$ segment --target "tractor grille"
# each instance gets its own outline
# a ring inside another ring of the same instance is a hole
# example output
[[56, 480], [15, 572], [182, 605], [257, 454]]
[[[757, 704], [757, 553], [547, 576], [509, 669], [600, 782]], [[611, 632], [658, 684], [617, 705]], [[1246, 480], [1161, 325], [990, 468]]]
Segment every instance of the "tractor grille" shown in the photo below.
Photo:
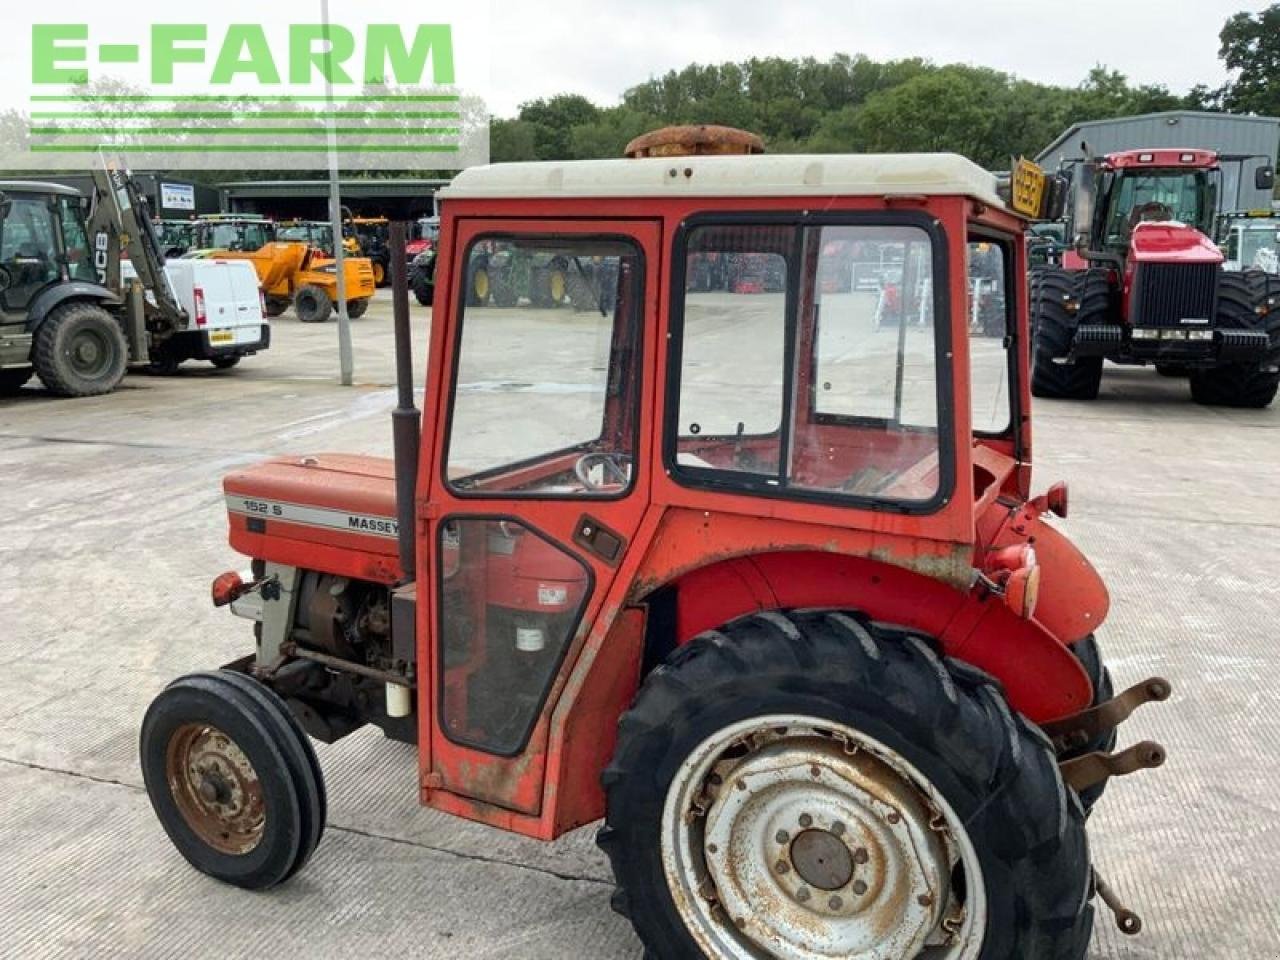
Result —
[[1130, 321], [1135, 327], [1177, 327], [1193, 324], [1208, 325], [1213, 320], [1218, 279], [1218, 264], [1141, 264], [1137, 267]]

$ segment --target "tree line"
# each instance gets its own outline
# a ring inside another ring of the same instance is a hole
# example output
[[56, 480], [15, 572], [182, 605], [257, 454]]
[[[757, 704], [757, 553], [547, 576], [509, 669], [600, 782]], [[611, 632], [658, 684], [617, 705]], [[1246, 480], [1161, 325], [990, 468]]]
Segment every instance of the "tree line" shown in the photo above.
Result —
[[630, 138], [666, 124], [721, 123], [762, 134], [770, 152], [878, 152], [955, 151], [991, 168], [1004, 167], [1012, 155], [1033, 155], [1073, 123], [1175, 109], [1214, 110], [1280, 116], [1280, 2], [1258, 13], [1240, 13], [1228, 19], [1219, 36], [1219, 57], [1232, 76], [1220, 89], [1199, 85], [1180, 95], [1161, 85], [1133, 84], [1119, 71], [1098, 65], [1074, 88], [1037, 83], [988, 68], [959, 64], [939, 65], [917, 58], [879, 62], [862, 55], [837, 55], [828, 60], [755, 58], [743, 62], [688, 66], [627, 89], [618, 105], [601, 107], [579, 94], [568, 93], [523, 103], [515, 117], [491, 120], [491, 156], [494, 161], [618, 157]]

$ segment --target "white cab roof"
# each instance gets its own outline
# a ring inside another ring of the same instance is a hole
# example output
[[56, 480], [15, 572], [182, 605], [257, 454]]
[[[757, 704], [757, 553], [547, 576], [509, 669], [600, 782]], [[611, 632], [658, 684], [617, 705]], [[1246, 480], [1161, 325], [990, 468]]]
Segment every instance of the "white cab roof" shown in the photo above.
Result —
[[697, 156], [497, 164], [465, 169], [438, 195], [443, 199], [486, 198], [645, 197], [676, 196], [707, 197], [951, 195], [969, 196], [994, 206], [1004, 206], [996, 192], [996, 176], [958, 154], [934, 153], [930, 154], [771, 155]]

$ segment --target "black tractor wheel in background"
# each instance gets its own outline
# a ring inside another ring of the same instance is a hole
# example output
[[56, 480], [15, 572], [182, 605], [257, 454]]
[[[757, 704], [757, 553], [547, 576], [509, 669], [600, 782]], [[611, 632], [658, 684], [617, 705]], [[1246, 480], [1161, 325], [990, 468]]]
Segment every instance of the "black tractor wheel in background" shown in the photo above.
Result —
[[1229, 363], [1217, 367], [1192, 371], [1190, 377], [1191, 395], [1196, 402], [1207, 405], [1260, 409], [1269, 406], [1280, 389], [1280, 282], [1257, 270], [1243, 273], [1225, 272], [1219, 276], [1217, 327], [1229, 329], [1266, 331], [1270, 337], [1270, 348], [1259, 361]]
[[176, 848], [196, 869], [225, 882], [249, 889], [263, 889], [284, 882], [305, 864], [322, 835], [327, 807], [319, 766], [309, 741], [278, 696], [242, 674], [219, 671], [189, 675], [172, 682], [152, 703], [144, 718], [140, 738], [141, 765], [147, 792], [157, 816]]
[[[1113, 677], [1105, 666], [1097, 639], [1092, 633], [1072, 646], [1072, 650], [1089, 675], [1094, 691], [1092, 706], [1096, 706], [1114, 697]], [[1058, 758], [1063, 761], [1098, 751], [1109, 753], [1114, 750], [1117, 742], [1117, 730], [1112, 728], [1078, 749], [1068, 751]], [[1106, 790], [1108, 781], [1104, 781], [1080, 793], [1081, 802], [1086, 811], [1091, 811]]]
[[414, 268], [409, 279], [410, 287], [418, 303], [423, 306], [432, 306], [434, 297], [434, 285], [426, 271]]
[[273, 297], [266, 297], [265, 302], [264, 315], [268, 318], [275, 318], [281, 316], [288, 310], [291, 305], [291, 301], [287, 298]]
[[[1071, 360], [1072, 342], [1079, 323], [1106, 323], [1110, 301], [1105, 274], [1101, 271], [1091, 270], [1072, 272], [1059, 268], [1042, 268], [1034, 272], [1032, 285], [1036, 293], [1031, 304], [1032, 365], [1031, 388], [1034, 396], [1055, 399], [1095, 399], [1099, 391], [1103, 364], [1102, 357], [1088, 357]], [[1069, 303], [1077, 305], [1074, 314], [1068, 307]]]
[[370, 298], [361, 298], [347, 301], [348, 318], [353, 320], [358, 319], [366, 313], [370, 302]]
[[124, 333], [113, 316], [97, 304], [80, 301], [64, 304], [54, 309], [37, 330], [33, 350], [33, 364], [41, 380], [50, 391], [60, 396], [84, 397], [108, 393], [118, 385], [125, 375], [129, 353]]
[[7, 369], [0, 369], [0, 396], [12, 395], [18, 392], [30, 379], [34, 372], [33, 368], [29, 367]]
[[305, 284], [297, 290], [294, 297], [294, 310], [299, 320], [304, 323], [320, 323], [328, 321], [333, 314], [334, 306], [324, 288], [314, 284]]
[[[926, 638], [849, 613], [793, 610], [748, 616], [693, 640], [647, 677], [630, 710], [620, 720], [615, 754], [603, 777], [608, 811], [597, 841], [609, 856], [618, 886], [612, 902], [634, 925], [650, 956], [681, 960], [704, 957], [700, 944], [713, 943], [712, 956], [765, 956], [768, 942], [817, 943], [836, 922], [865, 923], [869, 939], [884, 938], [902, 903], [965, 913], [959, 937], [976, 945], [965, 956], [1027, 960], [1082, 960], [1092, 928], [1091, 876], [1083, 809], [1074, 793], [1063, 786], [1051, 745], [1038, 729], [1011, 711], [996, 681], [969, 666], [939, 656]], [[895, 830], [933, 809], [946, 827], [910, 858], [910, 844], [860, 844], [857, 838], [884, 829], [886, 815], [837, 772], [855, 768], [905, 797], [886, 821]], [[891, 856], [912, 876], [919, 864], [957, 865], [939, 883], [944, 899], [889, 888]], [[893, 947], [915, 955], [920, 948], [895, 939]], [[930, 803], [915, 807], [915, 793], [929, 793]], [[875, 904], [846, 912], [865, 898]]]
[[494, 306], [502, 308], [513, 308], [519, 303], [519, 297], [515, 283], [514, 271], [509, 265], [501, 267], [494, 266], [487, 271], [486, 276], [489, 282], [489, 289], [491, 301]]
[[228, 370], [238, 365], [241, 359], [240, 355], [229, 355], [225, 356], [219, 356], [211, 358], [211, 362], [214, 367], [219, 370]]

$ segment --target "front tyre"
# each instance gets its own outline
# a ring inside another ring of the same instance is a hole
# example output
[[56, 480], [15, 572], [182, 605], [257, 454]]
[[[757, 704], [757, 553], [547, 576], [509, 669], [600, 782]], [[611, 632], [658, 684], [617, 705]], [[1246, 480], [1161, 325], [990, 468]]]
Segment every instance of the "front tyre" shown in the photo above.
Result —
[[112, 315], [95, 303], [73, 301], [56, 307], [36, 331], [32, 357], [36, 372], [50, 392], [64, 397], [86, 397], [104, 394], [114, 390], [124, 377], [129, 359], [129, 349], [123, 331]]
[[707, 957], [741, 960], [769, 955], [799, 960], [849, 956], [900, 958], [926, 955], [943, 960], [1077, 960], [1084, 957], [1091, 929], [1090, 868], [1082, 808], [1060, 778], [1051, 745], [1031, 724], [1012, 713], [995, 681], [975, 670], [936, 655], [928, 639], [851, 614], [813, 611], [753, 615], [698, 637], [650, 675], [620, 725], [616, 753], [604, 776], [608, 813], [598, 841], [610, 856], [618, 886], [613, 905], [629, 917], [651, 955], [667, 959]]
[[307, 862], [323, 831], [327, 805], [318, 763], [310, 743], [279, 697], [249, 678], [226, 670], [182, 676], [158, 695], [145, 714], [140, 737], [140, 756], [146, 790], [157, 816], [176, 848], [195, 868], [222, 881], [248, 889], [263, 889], [284, 882]]

